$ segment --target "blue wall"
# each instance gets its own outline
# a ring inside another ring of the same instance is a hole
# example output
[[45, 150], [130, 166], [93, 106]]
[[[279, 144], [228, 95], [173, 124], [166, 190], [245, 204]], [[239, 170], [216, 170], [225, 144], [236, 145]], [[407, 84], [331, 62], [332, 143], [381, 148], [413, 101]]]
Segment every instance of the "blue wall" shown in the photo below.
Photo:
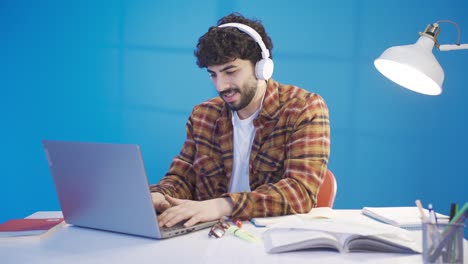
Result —
[[[399, 87], [380, 75], [373, 66], [373, 60], [390, 46], [414, 43], [427, 24], [443, 19], [455, 20], [462, 28], [462, 42], [468, 43], [468, 0], [454, 0], [441, 5], [439, 0], [416, 1], [398, 0], [381, 2], [371, 0], [283, 1], [214, 0], [200, 1], [167, 0], [163, 1], [122, 0], [108, 1], [21, 1], [5, 0], [0, 3], [0, 96], [1, 148], [0, 221], [15, 217], [23, 217], [39, 210], [60, 210], [56, 194], [41, 146], [42, 139], [137, 143], [141, 145], [150, 180], [157, 183], [184, 141], [186, 120], [194, 104], [217, 95], [205, 70], [196, 67], [193, 50], [198, 38], [223, 15], [235, 10], [262, 20], [274, 42], [273, 54], [276, 63], [275, 80], [295, 84], [323, 95], [330, 109], [332, 132], [332, 152], [329, 165], [338, 179], [337, 208], [360, 208], [364, 206], [384, 206], [413, 205], [418, 197], [425, 203], [431, 202], [443, 213], [447, 213], [450, 202], [468, 202], [466, 163], [467, 136], [467, 74], [468, 51], [444, 52], [434, 51], [446, 73], [445, 89], [442, 95], [435, 97], [419, 95]], [[455, 43], [456, 31], [452, 24], [441, 24], [440, 44]]]

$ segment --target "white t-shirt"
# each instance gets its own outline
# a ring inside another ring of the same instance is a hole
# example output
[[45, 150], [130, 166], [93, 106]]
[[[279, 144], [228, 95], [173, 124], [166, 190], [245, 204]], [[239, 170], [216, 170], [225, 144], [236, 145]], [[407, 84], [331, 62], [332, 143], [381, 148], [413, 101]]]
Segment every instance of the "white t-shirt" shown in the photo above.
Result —
[[255, 135], [255, 128], [253, 124], [253, 121], [259, 114], [261, 106], [254, 114], [247, 118], [242, 120], [239, 118], [236, 111], [232, 111], [233, 136], [234, 134], [233, 147], [233, 168], [229, 192], [250, 192], [249, 171], [249, 160], [252, 146]]

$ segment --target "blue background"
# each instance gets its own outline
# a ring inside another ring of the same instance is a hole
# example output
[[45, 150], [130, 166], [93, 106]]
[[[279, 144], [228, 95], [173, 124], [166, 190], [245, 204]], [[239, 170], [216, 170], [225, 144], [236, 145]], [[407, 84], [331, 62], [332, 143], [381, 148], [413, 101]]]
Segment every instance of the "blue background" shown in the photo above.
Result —
[[[442, 213], [448, 214], [450, 202], [468, 202], [468, 179], [466, 170], [468, 142], [466, 99], [468, 95], [467, 78], [468, 50], [447, 52], [433, 51], [447, 74], [443, 94], [437, 97], [420, 95], [400, 87], [383, 77], [373, 66], [373, 60], [390, 46], [414, 43], [427, 24], [447, 18], [458, 23], [462, 29], [461, 43], [468, 43], [468, 0], [458, 0], [443, 2], [430, 0], [422, 1], [395, 0], [391, 1], [358, 0], [296, 1], [229, 1], [217, 0], [195, 1], [169, 0], [161, 1], [125, 0], [103, 1], [44, 1], [4, 0], [0, 3], [0, 124], [1, 153], [0, 174], [0, 222], [13, 218], [24, 217], [38, 210], [60, 210], [57, 197], [41, 144], [42, 139], [131, 143], [141, 144], [150, 183], [155, 183], [162, 177], [184, 141], [186, 119], [194, 105], [217, 95], [205, 70], [196, 67], [193, 51], [199, 37], [222, 16], [234, 11], [262, 20], [274, 43], [273, 55], [276, 67], [273, 78], [283, 83], [295, 84], [324, 96], [330, 110], [332, 147], [329, 165], [339, 181], [335, 208], [360, 208], [364, 206], [413, 206], [415, 199], [421, 199], [425, 205], [430, 202]], [[455, 43], [457, 35], [454, 25], [443, 23], [439, 40], [442, 45]]]

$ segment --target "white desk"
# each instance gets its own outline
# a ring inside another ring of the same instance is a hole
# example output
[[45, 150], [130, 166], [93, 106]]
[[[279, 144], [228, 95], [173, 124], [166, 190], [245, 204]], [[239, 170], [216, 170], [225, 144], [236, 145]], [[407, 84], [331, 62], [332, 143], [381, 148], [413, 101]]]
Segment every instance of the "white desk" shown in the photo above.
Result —
[[[246, 242], [230, 235], [226, 235], [220, 239], [208, 238], [208, 229], [185, 235], [164, 240], [157, 240], [127, 235], [81, 228], [68, 225], [46, 239], [16, 240], [6, 239], [0, 240], [0, 264], [39, 263], [87, 263], [149, 263], [153, 264], [164, 263], [213, 263], [217, 264], [226, 263], [244, 264], [251, 263], [292, 263], [296, 264], [305, 263], [373, 263], [400, 263], [404, 264], [417, 263], [422, 263], [422, 256], [418, 254], [413, 255], [378, 253], [340, 253], [333, 251], [315, 250], [274, 254], [265, 253], [262, 242], [254, 243]], [[362, 221], [373, 221], [360, 214], [360, 210], [336, 210], [341, 215], [356, 218], [362, 218]], [[261, 237], [265, 228], [256, 228], [247, 222], [243, 227]], [[61, 216], [60, 212], [39, 212], [31, 216], [38, 217], [54, 217]], [[465, 263], [468, 263], [468, 244], [465, 239], [464, 246]], [[420, 232], [415, 232], [415, 236], [420, 237]]]

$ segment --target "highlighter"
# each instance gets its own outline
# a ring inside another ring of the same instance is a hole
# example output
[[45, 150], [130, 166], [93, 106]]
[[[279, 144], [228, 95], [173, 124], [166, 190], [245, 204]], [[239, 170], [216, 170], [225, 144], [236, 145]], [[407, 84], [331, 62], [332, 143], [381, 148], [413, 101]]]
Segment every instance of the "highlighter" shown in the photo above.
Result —
[[252, 234], [248, 233], [247, 231], [243, 230], [236, 226], [229, 226], [228, 231], [230, 232], [241, 239], [251, 242], [255, 242], [258, 241], [258, 238]]

